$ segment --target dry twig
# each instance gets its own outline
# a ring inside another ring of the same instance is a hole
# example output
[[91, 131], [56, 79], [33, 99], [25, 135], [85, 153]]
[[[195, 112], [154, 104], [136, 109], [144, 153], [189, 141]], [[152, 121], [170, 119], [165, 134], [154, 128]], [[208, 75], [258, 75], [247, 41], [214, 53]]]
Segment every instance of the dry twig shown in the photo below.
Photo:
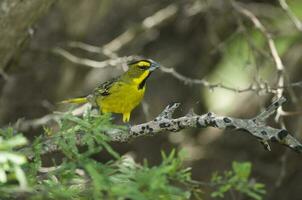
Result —
[[[279, 55], [274, 41], [271, 35], [260, 21], [252, 12], [242, 6], [238, 3], [233, 0], [230, 1], [232, 5], [237, 11], [251, 20], [255, 27], [256, 28], [263, 34], [267, 41], [269, 46], [270, 52], [275, 63], [276, 68], [277, 72], [277, 89], [276, 94], [277, 98], [281, 98], [283, 96], [284, 88], [285, 76], [285, 71], [283, 63]], [[278, 121], [282, 115], [283, 111], [282, 107], [281, 105], [278, 109], [276, 117], [275, 116], [276, 121]]]
[[[210, 88], [208, 89], [213, 89], [220, 88], [234, 92], [240, 93], [247, 92], [257, 92], [259, 95], [261, 92], [266, 93], [276, 93], [278, 88], [274, 88], [270, 86], [265, 83], [252, 84], [245, 88], [235, 88], [219, 83], [214, 84], [209, 82], [204, 79], [194, 79], [185, 76], [177, 72], [174, 68], [170, 68], [161, 66], [160, 70], [165, 73], [172, 75], [175, 78], [187, 85], [200, 85]], [[133, 60], [136, 56], [131, 56], [117, 57], [111, 58], [107, 60], [101, 61], [97, 61], [85, 58], [80, 58], [61, 48], [57, 48], [53, 51], [57, 54], [76, 64], [77, 64], [94, 68], [104, 68], [110, 66], [114, 66], [125, 65], [129, 61]], [[100, 48], [82, 43], [77, 43], [77, 47], [85, 50], [90, 51], [98, 52], [102, 49]], [[301, 86], [296, 84], [293, 86]], [[279, 88], [284, 89], [284, 86]]]
[[302, 24], [300, 20], [299, 20], [297, 16], [295, 16], [295, 15], [289, 7], [286, 1], [287, 0], [279, 0], [279, 3], [281, 7], [286, 13], [289, 17], [293, 23], [299, 31], [302, 31]]

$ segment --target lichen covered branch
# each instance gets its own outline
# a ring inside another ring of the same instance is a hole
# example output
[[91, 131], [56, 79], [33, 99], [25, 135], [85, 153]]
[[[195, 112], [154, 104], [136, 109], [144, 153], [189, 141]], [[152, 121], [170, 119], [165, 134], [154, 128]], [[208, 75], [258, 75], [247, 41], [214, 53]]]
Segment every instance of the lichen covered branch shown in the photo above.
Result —
[[[250, 134], [259, 140], [266, 150], [271, 150], [269, 142], [275, 142], [284, 145], [297, 152], [302, 153], [302, 145], [299, 141], [289, 134], [288, 130], [275, 128], [266, 125], [265, 120], [273, 114], [286, 100], [283, 96], [266, 108], [267, 109], [255, 117], [250, 119], [243, 119], [224, 116], [219, 116], [211, 112], [202, 115], [198, 115], [193, 112], [190, 112], [185, 116], [177, 118], [173, 118], [174, 111], [181, 105], [178, 103], [174, 103], [166, 107], [161, 114], [158, 115], [154, 120], [141, 124], [131, 126], [127, 129], [111, 128], [103, 132], [109, 137], [111, 141], [120, 142], [126, 142], [134, 138], [142, 136], [152, 136], [164, 132], [177, 132], [183, 129], [190, 128], [203, 128], [212, 127], [222, 129], [228, 129], [241, 131]], [[51, 152], [60, 151], [59, 145], [55, 143], [52, 137], [42, 139], [42, 154], [51, 153]], [[85, 133], [77, 133], [77, 145], [81, 146], [84, 145], [82, 138]], [[33, 155], [31, 148], [23, 149], [23, 151], [31, 159]]]
[[290, 148], [298, 152], [302, 152], [302, 146], [300, 142], [290, 135], [287, 130], [274, 128], [266, 125], [265, 120], [271, 115], [285, 102], [285, 98], [283, 97], [274, 102], [263, 112], [254, 118], [250, 119], [242, 119], [223, 116], [219, 116], [211, 112], [203, 115], [199, 115], [192, 113], [190, 113], [185, 116], [177, 118], [172, 118], [173, 112], [181, 105], [177, 103], [167, 106], [163, 112], [158, 117], [151, 121], [142, 124], [131, 126], [129, 131], [126, 135], [124, 132], [115, 130], [109, 131], [106, 134], [110, 136], [114, 142], [115, 141], [124, 142], [136, 137], [147, 135], [152, 135], [166, 131], [172, 132], [176, 132], [186, 128], [194, 127], [195, 128], [200, 128], [213, 127], [221, 129], [228, 129], [241, 130], [257, 138], [264, 146], [267, 150], [271, 150], [268, 141], [277, 142]]

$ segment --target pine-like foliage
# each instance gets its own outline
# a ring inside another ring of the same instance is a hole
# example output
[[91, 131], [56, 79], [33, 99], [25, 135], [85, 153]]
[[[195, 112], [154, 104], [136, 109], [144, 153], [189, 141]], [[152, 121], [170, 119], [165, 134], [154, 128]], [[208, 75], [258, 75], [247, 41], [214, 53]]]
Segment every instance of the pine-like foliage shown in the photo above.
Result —
[[[50, 128], [44, 128], [45, 132], [43, 138], [51, 137], [53, 142], [59, 146], [63, 159], [59, 161], [53, 160], [52, 167], [45, 168], [41, 158], [42, 140], [40, 136], [31, 144], [31, 148], [35, 154], [34, 158], [26, 162], [25, 156], [22, 154], [22, 150], [16, 151], [15, 148], [26, 144], [27, 140], [20, 134], [16, 134], [11, 128], [1, 130], [0, 151], [0, 185], [1, 199], [84, 199], [135, 200], [151, 200], [156, 199], [168, 200], [197, 199], [201, 198], [201, 186], [200, 182], [191, 180], [190, 168], [184, 168], [183, 163], [184, 153], [173, 150], [168, 154], [162, 152], [162, 163], [157, 166], [149, 166], [147, 161], [141, 164], [136, 163], [131, 156], [122, 156], [113, 149], [110, 144], [110, 140], [104, 133], [106, 130], [114, 128], [124, 128], [111, 124], [111, 115], [96, 115], [88, 111], [81, 117], [77, 117], [70, 114], [65, 114], [56, 122], [57, 126]], [[207, 187], [216, 184], [218, 189], [214, 196], [222, 196], [225, 191], [221, 191], [222, 184], [218, 181], [224, 179], [215, 177], [215, 184], [209, 183]], [[110, 154], [110, 161], [104, 162], [97, 161], [94, 157], [101, 153]], [[236, 182], [232, 181], [231, 187], [238, 188], [236, 184], [242, 184], [242, 182]], [[261, 199], [261, 193], [257, 193], [257, 199]], [[84, 146], [79, 147], [79, 138]], [[229, 181], [230, 177], [226, 177], [225, 182]], [[251, 193], [242, 192], [251, 196]], [[81, 134], [81, 139], [77, 136]]]

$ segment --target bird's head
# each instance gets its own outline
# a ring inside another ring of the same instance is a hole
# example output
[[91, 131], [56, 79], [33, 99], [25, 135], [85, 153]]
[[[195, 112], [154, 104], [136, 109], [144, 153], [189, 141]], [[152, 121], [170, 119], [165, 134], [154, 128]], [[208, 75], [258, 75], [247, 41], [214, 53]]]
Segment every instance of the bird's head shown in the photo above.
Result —
[[128, 63], [128, 67], [129, 67], [128, 71], [126, 73], [128, 77], [136, 83], [144, 86], [145, 84], [146, 79], [148, 78], [153, 71], [160, 67], [160, 65], [156, 62], [150, 59], [140, 59], [142, 60], [137, 60], [133, 62]]
[[129, 70], [127, 71], [130, 72], [136, 72], [136, 74], [142, 74], [146, 72], [152, 72], [156, 69], [159, 68], [160, 65], [156, 62], [150, 59], [140, 59], [142, 60], [138, 60], [128, 63]]

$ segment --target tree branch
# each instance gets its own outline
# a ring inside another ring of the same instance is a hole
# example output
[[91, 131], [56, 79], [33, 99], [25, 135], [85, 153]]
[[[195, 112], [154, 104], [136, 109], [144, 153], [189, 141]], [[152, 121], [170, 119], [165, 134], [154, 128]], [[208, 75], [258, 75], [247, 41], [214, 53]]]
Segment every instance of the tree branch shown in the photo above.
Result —
[[223, 116], [219, 116], [210, 112], [203, 115], [199, 115], [192, 113], [190, 113], [182, 117], [173, 119], [172, 116], [174, 112], [181, 104], [177, 103], [167, 106], [163, 112], [156, 118], [152, 121], [143, 124], [132, 126], [127, 134], [113, 130], [107, 133], [112, 139], [114, 141], [124, 142], [129, 140], [129, 139], [145, 135], [153, 135], [165, 131], [176, 132], [186, 128], [194, 127], [195, 128], [200, 128], [213, 127], [221, 129], [228, 129], [241, 130], [257, 138], [264, 146], [268, 150], [270, 150], [269, 141], [280, 143], [298, 152], [302, 152], [302, 144], [289, 134], [288, 130], [273, 128], [269, 126], [265, 125], [265, 120], [275, 112], [275, 111], [287, 100], [283, 97], [274, 102], [264, 111], [254, 118], [250, 119], [242, 119]]
[[18, 52], [23, 43], [31, 34], [31, 26], [47, 12], [52, 4], [56, 1], [54, 0], [28, 0], [24, 1], [16, 0], [2, 0], [0, 3], [0, 25], [1, 29], [0, 34], [0, 69], [3, 69], [9, 61], [11, 59], [12, 59], [16, 52]]
[[[126, 142], [134, 138], [142, 136], [154, 136], [154, 135], [165, 131], [172, 132], [177, 132], [183, 129], [190, 128], [201, 128], [212, 127], [222, 129], [230, 129], [243, 131], [257, 138], [265, 148], [265, 149], [270, 151], [269, 141], [275, 142], [284, 145], [297, 152], [302, 153], [302, 145], [299, 141], [289, 134], [288, 130], [275, 128], [266, 125], [265, 120], [277, 111], [276, 110], [287, 100], [283, 97], [282, 97], [275, 101], [261, 113], [255, 117], [250, 119], [242, 119], [225, 116], [219, 116], [211, 112], [202, 115], [198, 115], [192, 112], [182, 117], [176, 118], [172, 118], [175, 111], [180, 105], [179, 103], [174, 103], [166, 107], [160, 115], [159, 115], [153, 120], [142, 124], [130, 126], [127, 130], [123, 129], [109, 129], [104, 132], [112, 141], [119, 142]], [[43, 139], [42, 144], [42, 154], [54, 152], [60, 150], [58, 145], [54, 143], [53, 137]], [[81, 140], [84, 134], [80, 132], [77, 136], [77, 145], [84, 145]], [[25, 152], [29, 158], [33, 158], [33, 154], [31, 149], [27, 148], [22, 152]]]

